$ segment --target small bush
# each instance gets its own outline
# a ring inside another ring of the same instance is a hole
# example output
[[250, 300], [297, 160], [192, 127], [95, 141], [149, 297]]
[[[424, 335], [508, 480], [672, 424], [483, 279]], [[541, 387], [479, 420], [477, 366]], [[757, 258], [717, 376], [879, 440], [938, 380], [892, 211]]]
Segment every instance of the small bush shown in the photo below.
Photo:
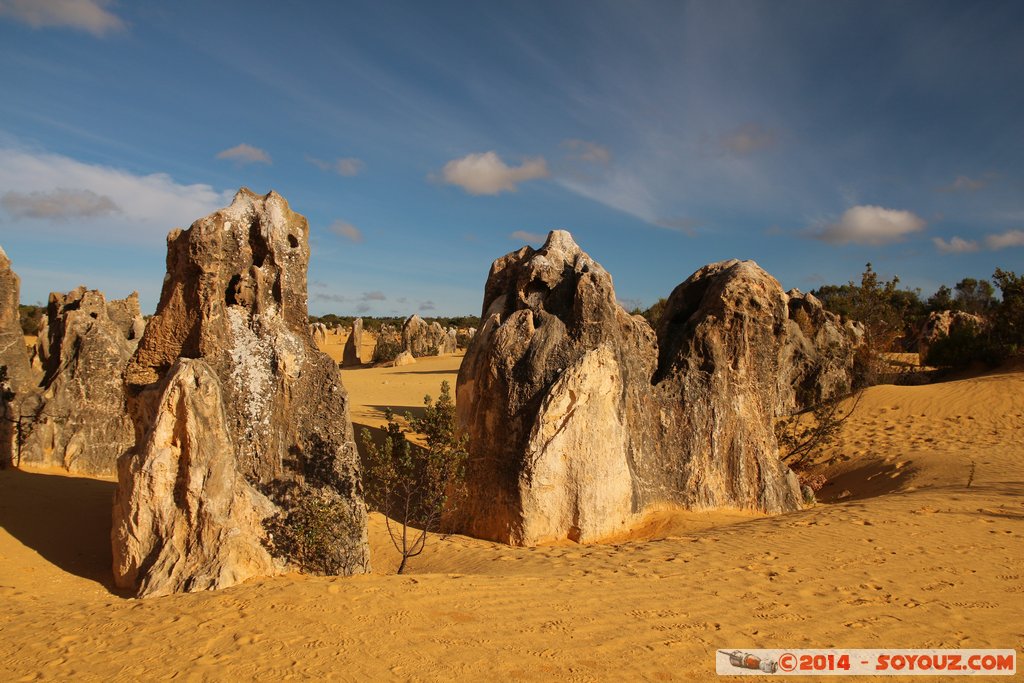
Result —
[[401, 340], [397, 336], [389, 335], [382, 335], [378, 338], [374, 349], [372, 361], [375, 363], [392, 362], [403, 350]]
[[978, 363], [989, 365], [996, 365], [1003, 359], [1003, 355], [997, 345], [993, 344], [988, 334], [971, 325], [962, 325], [953, 329], [950, 334], [939, 338], [929, 346], [926, 361], [928, 365], [939, 367], [965, 368]]
[[415, 418], [407, 414], [406, 420], [412, 430], [425, 436], [426, 447], [415, 446], [407, 438], [408, 432], [398, 423], [390, 409], [386, 411], [387, 426], [384, 439], [380, 446], [375, 444], [369, 431], [364, 429], [360, 435], [366, 453], [365, 466], [366, 498], [369, 508], [384, 515], [391, 541], [402, 557], [396, 573], [403, 573], [409, 559], [422, 553], [430, 533], [440, 531], [442, 517], [453, 512], [464, 494], [465, 467], [468, 456], [468, 438], [458, 432], [454, 405], [448, 382], [442, 382], [440, 396], [435, 404], [428, 395], [424, 400], [425, 408], [423, 417]]
[[263, 492], [280, 508], [281, 512], [263, 521], [267, 535], [264, 543], [270, 553], [295, 565], [305, 572], [322, 575], [347, 575], [363, 569], [365, 559], [357, 541], [363, 534], [363, 518], [362, 503], [353, 499], [353, 491], [358, 485], [355, 473], [340, 468], [333, 449], [328, 444], [313, 442], [304, 452], [293, 451], [294, 458], [285, 462], [285, 467], [293, 473], [291, 478], [274, 481], [262, 487]]

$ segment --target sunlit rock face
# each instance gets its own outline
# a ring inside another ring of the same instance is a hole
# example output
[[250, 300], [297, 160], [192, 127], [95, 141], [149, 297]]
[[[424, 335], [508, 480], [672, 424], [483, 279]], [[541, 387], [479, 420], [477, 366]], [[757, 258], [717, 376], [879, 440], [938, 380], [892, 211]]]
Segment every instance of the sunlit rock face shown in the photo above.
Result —
[[134, 431], [126, 409], [122, 377], [126, 364], [137, 346], [145, 323], [140, 312], [137, 292], [122, 300], [106, 301], [102, 292], [81, 287], [65, 294], [55, 292], [50, 295], [45, 322], [41, 327], [36, 347], [36, 356], [44, 373], [40, 390], [40, 402], [33, 416], [33, 423], [22, 450], [22, 464], [63, 468], [71, 472], [93, 475], [114, 475], [117, 459], [134, 443]]
[[[126, 395], [135, 430], [135, 446], [119, 468], [119, 493], [114, 518], [114, 544], [156, 533], [156, 540], [134, 542], [140, 548], [160, 546], [161, 525], [140, 528], [138, 520], [145, 509], [159, 509], [175, 491], [155, 486], [151, 496], [134, 495], [141, 481], [135, 473], [147, 471], [149, 459], [159, 460], [162, 446], [153, 447], [152, 430], [171, 419], [188, 421], [198, 409], [198, 401], [172, 403], [166, 398], [176, 385], [166, 380], [182, 359], [200, 359], [209, 373], [198, 371], [204, 386], [215, 382], [217, 391], [205, 388], [201, 396], [220, 395], [226, 436], [222, 435], [215, 410], [208, 406], [209, 417], [195, 418], [196, 430], [210, 429], [210, 437], [230, 445], [232, 485], [218, 488], [216, 506], [232, 510], [244, 500], [256, 500], [253, 510], [218, 516], [240, 526], [241, 536], [249, 540], [249, 551], [234, 551], [232, 556], [260, 557], [256, 547], [264, 534], [259, 522], [271, 510], [250, 492], [296, 476], [289, 462], [328, 462], [338, 481], [348, 481], [346, 503], [355, 522], [348, 536], [337, 540], [353, 559], [350, 572], [366, 571], [369, 565], [365, 514], [359, 468], [346, 394], [334, 362], [316, 348], [308, 324], [306, 275], [309, 257], [308, 222], [274, 191], [261, 197], [243, 188], [228, 207], [195, 222], [187, 231], [173, 230], [168, 237], [167, 272], [158, 308], [125, 372]], [[121, 585], [147, 586], [147, 562], [130, 557], [114, 567]], [[168, 590], [204, 585], [204, 581], [178, 577]], [[225, 577], [242, 575], [224, 567], [203, 571]], [[186, 543], [182, 547], [206, 554], [210, 550]], [[184, 487], [185, 467], [174, 485]]]
[[539, 251], [526, 247], [494, 261], [485, 288], [481, 327], [470, 343], [458, 377], [457, 406], [460, 423], [470, 436], [469, 496], [450, 520], [455, 527], [479, 537], [525, 545], [566, 538], [583, 542], [605, 539], [627, 529], [643, 512], [657, 506], [745, 508], [774, 514], [799, 508], [796, 479], [779, 460], [773, 422], [796, 406], [794, 380], [817, 387], [824, 373], [815, 364], [817, 344], [789, 318], [789, 297], [775, 280], [752, 262], [729, 261], [704, 267], [673, 291], [656, 332], [640, 316], [631, 316], [617, 303], [610, 275], [562, 231], [554, 231]]

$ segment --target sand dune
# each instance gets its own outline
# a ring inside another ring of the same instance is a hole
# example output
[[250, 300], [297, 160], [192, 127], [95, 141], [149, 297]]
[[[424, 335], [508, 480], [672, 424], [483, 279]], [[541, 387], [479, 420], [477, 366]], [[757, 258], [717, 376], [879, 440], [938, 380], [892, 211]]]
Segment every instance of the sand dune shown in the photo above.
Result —
[[[829, 503], [777, 518], [738, 512], [656, 512], [630, 537], [613, 544], [512, 548], [458, 536], [435, 541], [404, 576], [390, 574], [397, 563], [377, 514], [370, 519], [375, 574], [347, 579], [292, 576], [251, 582], [225, 591], [136, 601], [119, 597], [110, 586], [109, 511], [113, 482], [30, 472], [0, 471], [0, 680], [256, 679], [395, 680], [713, 680], [715, 649], [756, 647], [1024, 647], [1024, 386], [1024, 373], [1000, 372], [928, 386], [871, 388], [819, 466], [834, 482], [820, 492]], [[454, 383], [458, 356], [423, 360], [407, 368], [345, 370], [356, 424], [380, 425], [383, 406], [418, 407], [425, 392], [435, 396], [442, 378]]]

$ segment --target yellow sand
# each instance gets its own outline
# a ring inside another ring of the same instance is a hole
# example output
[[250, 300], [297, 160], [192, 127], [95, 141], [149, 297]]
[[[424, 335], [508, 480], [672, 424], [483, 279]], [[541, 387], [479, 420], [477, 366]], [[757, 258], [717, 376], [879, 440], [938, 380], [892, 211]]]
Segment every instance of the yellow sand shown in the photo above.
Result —
[[[0, 471], [0, 680], [132, 681], [178, 677], [184, 680], [535, 680], [713, 680], [716, 648], [779, 647], [973, 647], [1024, 648], [1024, 373], [995, 373], [926, 387], [873, 387], [843, 429], [842, 444], [825, 455], [835, 482], [821, 493], [833, 502], [772, 519], [738, 512], [654, 514], [629, 542], [520, 549], [459, 537], [435, 541], [403, 577], [390, 574], [396, 563], [378, 515], [370, 519], [375, 574], [347, 579], [291, 576], [255, 581], [225, 591], [136, 601], [120, 597], [110, 589], [109, 513], [112, 482], [24, 472]], [[440, 358], [397, 369], [344, 371], [356, 421], [373, 424], [382, 405], [415, 406], [445, 378], [453, 382], [458, 358]]]

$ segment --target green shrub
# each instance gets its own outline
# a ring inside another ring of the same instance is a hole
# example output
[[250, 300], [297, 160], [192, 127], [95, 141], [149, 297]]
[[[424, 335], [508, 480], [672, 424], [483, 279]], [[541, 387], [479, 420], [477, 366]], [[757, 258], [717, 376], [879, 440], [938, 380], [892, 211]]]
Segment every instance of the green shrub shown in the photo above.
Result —
[[369, 509], [383, 513], [392, 543], [402, 558], [396, 572], [400, 574], [405, 570], [408, 560], [422, 553], [430, 534], [440, 530], [443, 517], [455, 510], [464, 494], [465, 468], [468, 455], [468, 438], [457, 430], [455, 409], [448, 382], [442, 382], [440, 396], [435, 404], [428, 395], [424, 400], [425, 407], [423, 417], [404, 416], [410, 428], [425, 437], [426, 447], [420, 447], [410, 442], [407, 437], [410, 433], [400, 425], [389, 408], [385, 413], [387, 422], [384, 439], [379, 445], [374, 442], [368, 429], [364, 429], [360, 435], [365, 451], [365, 496]]

